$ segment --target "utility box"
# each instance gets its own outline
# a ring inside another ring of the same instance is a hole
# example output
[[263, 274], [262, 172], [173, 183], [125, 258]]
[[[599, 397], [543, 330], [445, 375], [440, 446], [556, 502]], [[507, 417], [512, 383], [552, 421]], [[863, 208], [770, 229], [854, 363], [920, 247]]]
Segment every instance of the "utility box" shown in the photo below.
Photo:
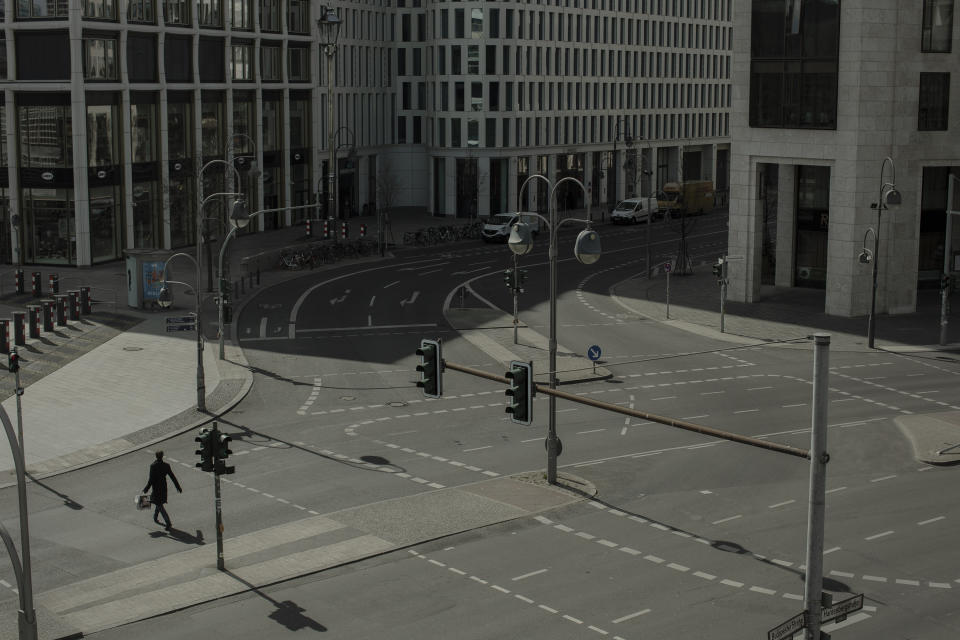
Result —
[[[164, 264], [172, 253], [168, 251], [145, 249], [131, 249], [124, 252], [126, 267], [127, 301], [129, 307], [141, 309], [156, 307], [164, 277]], [[173, 279], [172, 264], [167, 269], [167, 279]]]

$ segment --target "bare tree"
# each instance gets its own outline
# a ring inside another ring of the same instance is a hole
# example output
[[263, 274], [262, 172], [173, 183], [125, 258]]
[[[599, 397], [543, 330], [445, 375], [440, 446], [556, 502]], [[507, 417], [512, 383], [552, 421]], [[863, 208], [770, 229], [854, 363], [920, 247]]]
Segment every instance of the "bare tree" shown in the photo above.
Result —
[[381, 256], [385, 253], [386, 235], [389, 230], [392, 239], [392, 228], [390, 220], [390, 215], [399, 197], [401, 183], [389, 160], [378, 161], [378, 174], [376, 180], [377, 199], [376, 206], [378, 229], [378, 248]]

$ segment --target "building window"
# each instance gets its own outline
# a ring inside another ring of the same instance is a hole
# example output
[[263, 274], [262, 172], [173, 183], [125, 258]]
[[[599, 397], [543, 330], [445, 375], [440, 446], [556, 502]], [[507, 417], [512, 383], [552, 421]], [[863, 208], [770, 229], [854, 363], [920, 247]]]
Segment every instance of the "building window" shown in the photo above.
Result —
[[198, 0], [198, 22], [201, 27], [222, 28], [223, 24], [222, 17], [222, 7], [221, 0]]
[[225, 61], [224, 42], [222, 38], [205, 37], [201, 37], [199, 41], [198, 52], [200, 82], [224, 82], [225, 68]]
[[164, 0], [164, 18], [167, 25], [171, 25], [190, 26], [190, 4], [189, 0]]
[[157, 160], [158, 152], [156, 141], [157, 130], [156, 121], [156, 105], [151, 102], [135, 103], [130, 104], [131, 116], [131, 137], [132, 161], [136, 163], [143, 162], [151, 162]]
[[260, 22], [261, 30], [267, 32], [281, 32], [281, 11], [280, 4], [281, 0], [260, 0]]
[[289, 81], [294, 82], [310, 82], [309, 56], [309, 49], [305, 47], [300, 47], [290, 46], [288, 49], [288, 69]]
[[234, 41], [232, 45], [231, 76], [233, 80], [242, 81], [254, 81], [254, 44], [247, 42], [242, 42]]
[[145, 34], [130, 32], [127, 38], [127, 60], [128, 78], [131, 83], [140, 82], [157, 82], [157, 53], [156, 36], [152, 34]]
[[750, 127], [836, 129], [839, 26], [839, 6], [836, 0], [807, 0], [800, 11], [800, 3], [786, 3], [776, 0], [753, 0], [752, 19], [750, 105]]
[[84, 78], [90, 80], [117, 80], [119, 76], [119, 71], [117, 63], [117, 41], [112, 38], [95, 38], [87, 37], [83, 39], [84, 55]]
[[119, 153], [119, 138], [118, 134], [119, 120], [116, 105], [87, 105], [87, 131], [88, 163], [89, 167], [101, 167], [121, 164]]
[[288, 27], [289, 33], [310, 34], [309, 8], [309, 4], [308, 0], [289, 0]]
[[17, 19], [48, 19], [67, 18], [69, 9], [69, 0], [35, 0], [31, 1], [27, 0], [19, 0], [16, 4], [16, 15]]
[[951, 40], [953, 25], [953, 0], [924, 0], [922, 23], [922, 40], [921, 51], [926, 52], [951, 52]]
[[128, 0], [128, 7], [127, 20], [131, 23], [154, 24], [155, 20], [154, 0]]
[[71, 167], [73, 163], [71, 113], [71, 106], [67, 104], [48, 104], [46, 105], [18, 105], [20, 166], [25, 167], [50, 168], [62, 168]]
[[479, 39], [483, 38], [483, 19], [484, 21], [483, 9], [477, 8], [471, 10], [471, 35], [472, 39]]
[[920, 73], [918, 124], [918, 131], [947, 131], [949, 104], [950, 73]]
[[189, 36], [169, 36], [165, 37], [164, 50], [164, 57], [166, 80], [170, 82], [193, 82], [192, 70], [192, 42]]
[[254, 0], [231, 0], [232, 10], [232, 29], [237, 30], [251, 31], [254, 29], [253, 18], [253, 4]]
[[479, 45], [467, 45], [467, 73], [471, 75], [478, 75], [480, 72], [480, 60]]
[[273, 46], [261, 45], [261, 77], [263, 81], [278, 82], [282, 81], [281, 60], [282, 50], [280, 46]]
[[82, 6], [83, 10], [83, 17], [88, 18], [104, 20], [117, 20], [116, 5], [115, 0], [83, 0]]

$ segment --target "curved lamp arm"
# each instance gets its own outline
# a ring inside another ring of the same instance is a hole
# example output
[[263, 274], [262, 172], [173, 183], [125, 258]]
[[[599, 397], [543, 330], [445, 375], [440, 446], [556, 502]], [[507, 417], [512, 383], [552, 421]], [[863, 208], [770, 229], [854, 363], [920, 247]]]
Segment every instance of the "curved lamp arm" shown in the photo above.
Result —
[[541, 174], [534, 174], [527, 177], [523, 183], [518, 191], [518, 201], [517, 206], [519, 211], [523, 210], [523, 207], [521, 206], [523, 190], [530, 181], [536, 178], [542, 179], [546, 182], [549, 187], [550, 183], [549, 179]]

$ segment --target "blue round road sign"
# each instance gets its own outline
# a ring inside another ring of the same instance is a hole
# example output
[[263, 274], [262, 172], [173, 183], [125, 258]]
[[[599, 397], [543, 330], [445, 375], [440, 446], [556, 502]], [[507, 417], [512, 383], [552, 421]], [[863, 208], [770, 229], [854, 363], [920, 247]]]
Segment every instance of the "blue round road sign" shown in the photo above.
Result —
[[601, 347], [597, 345], [593, 345], [588, 348], [587, 353], [588, 358], [592, 361], [596, 361], [600, 359], [601, 355]]

